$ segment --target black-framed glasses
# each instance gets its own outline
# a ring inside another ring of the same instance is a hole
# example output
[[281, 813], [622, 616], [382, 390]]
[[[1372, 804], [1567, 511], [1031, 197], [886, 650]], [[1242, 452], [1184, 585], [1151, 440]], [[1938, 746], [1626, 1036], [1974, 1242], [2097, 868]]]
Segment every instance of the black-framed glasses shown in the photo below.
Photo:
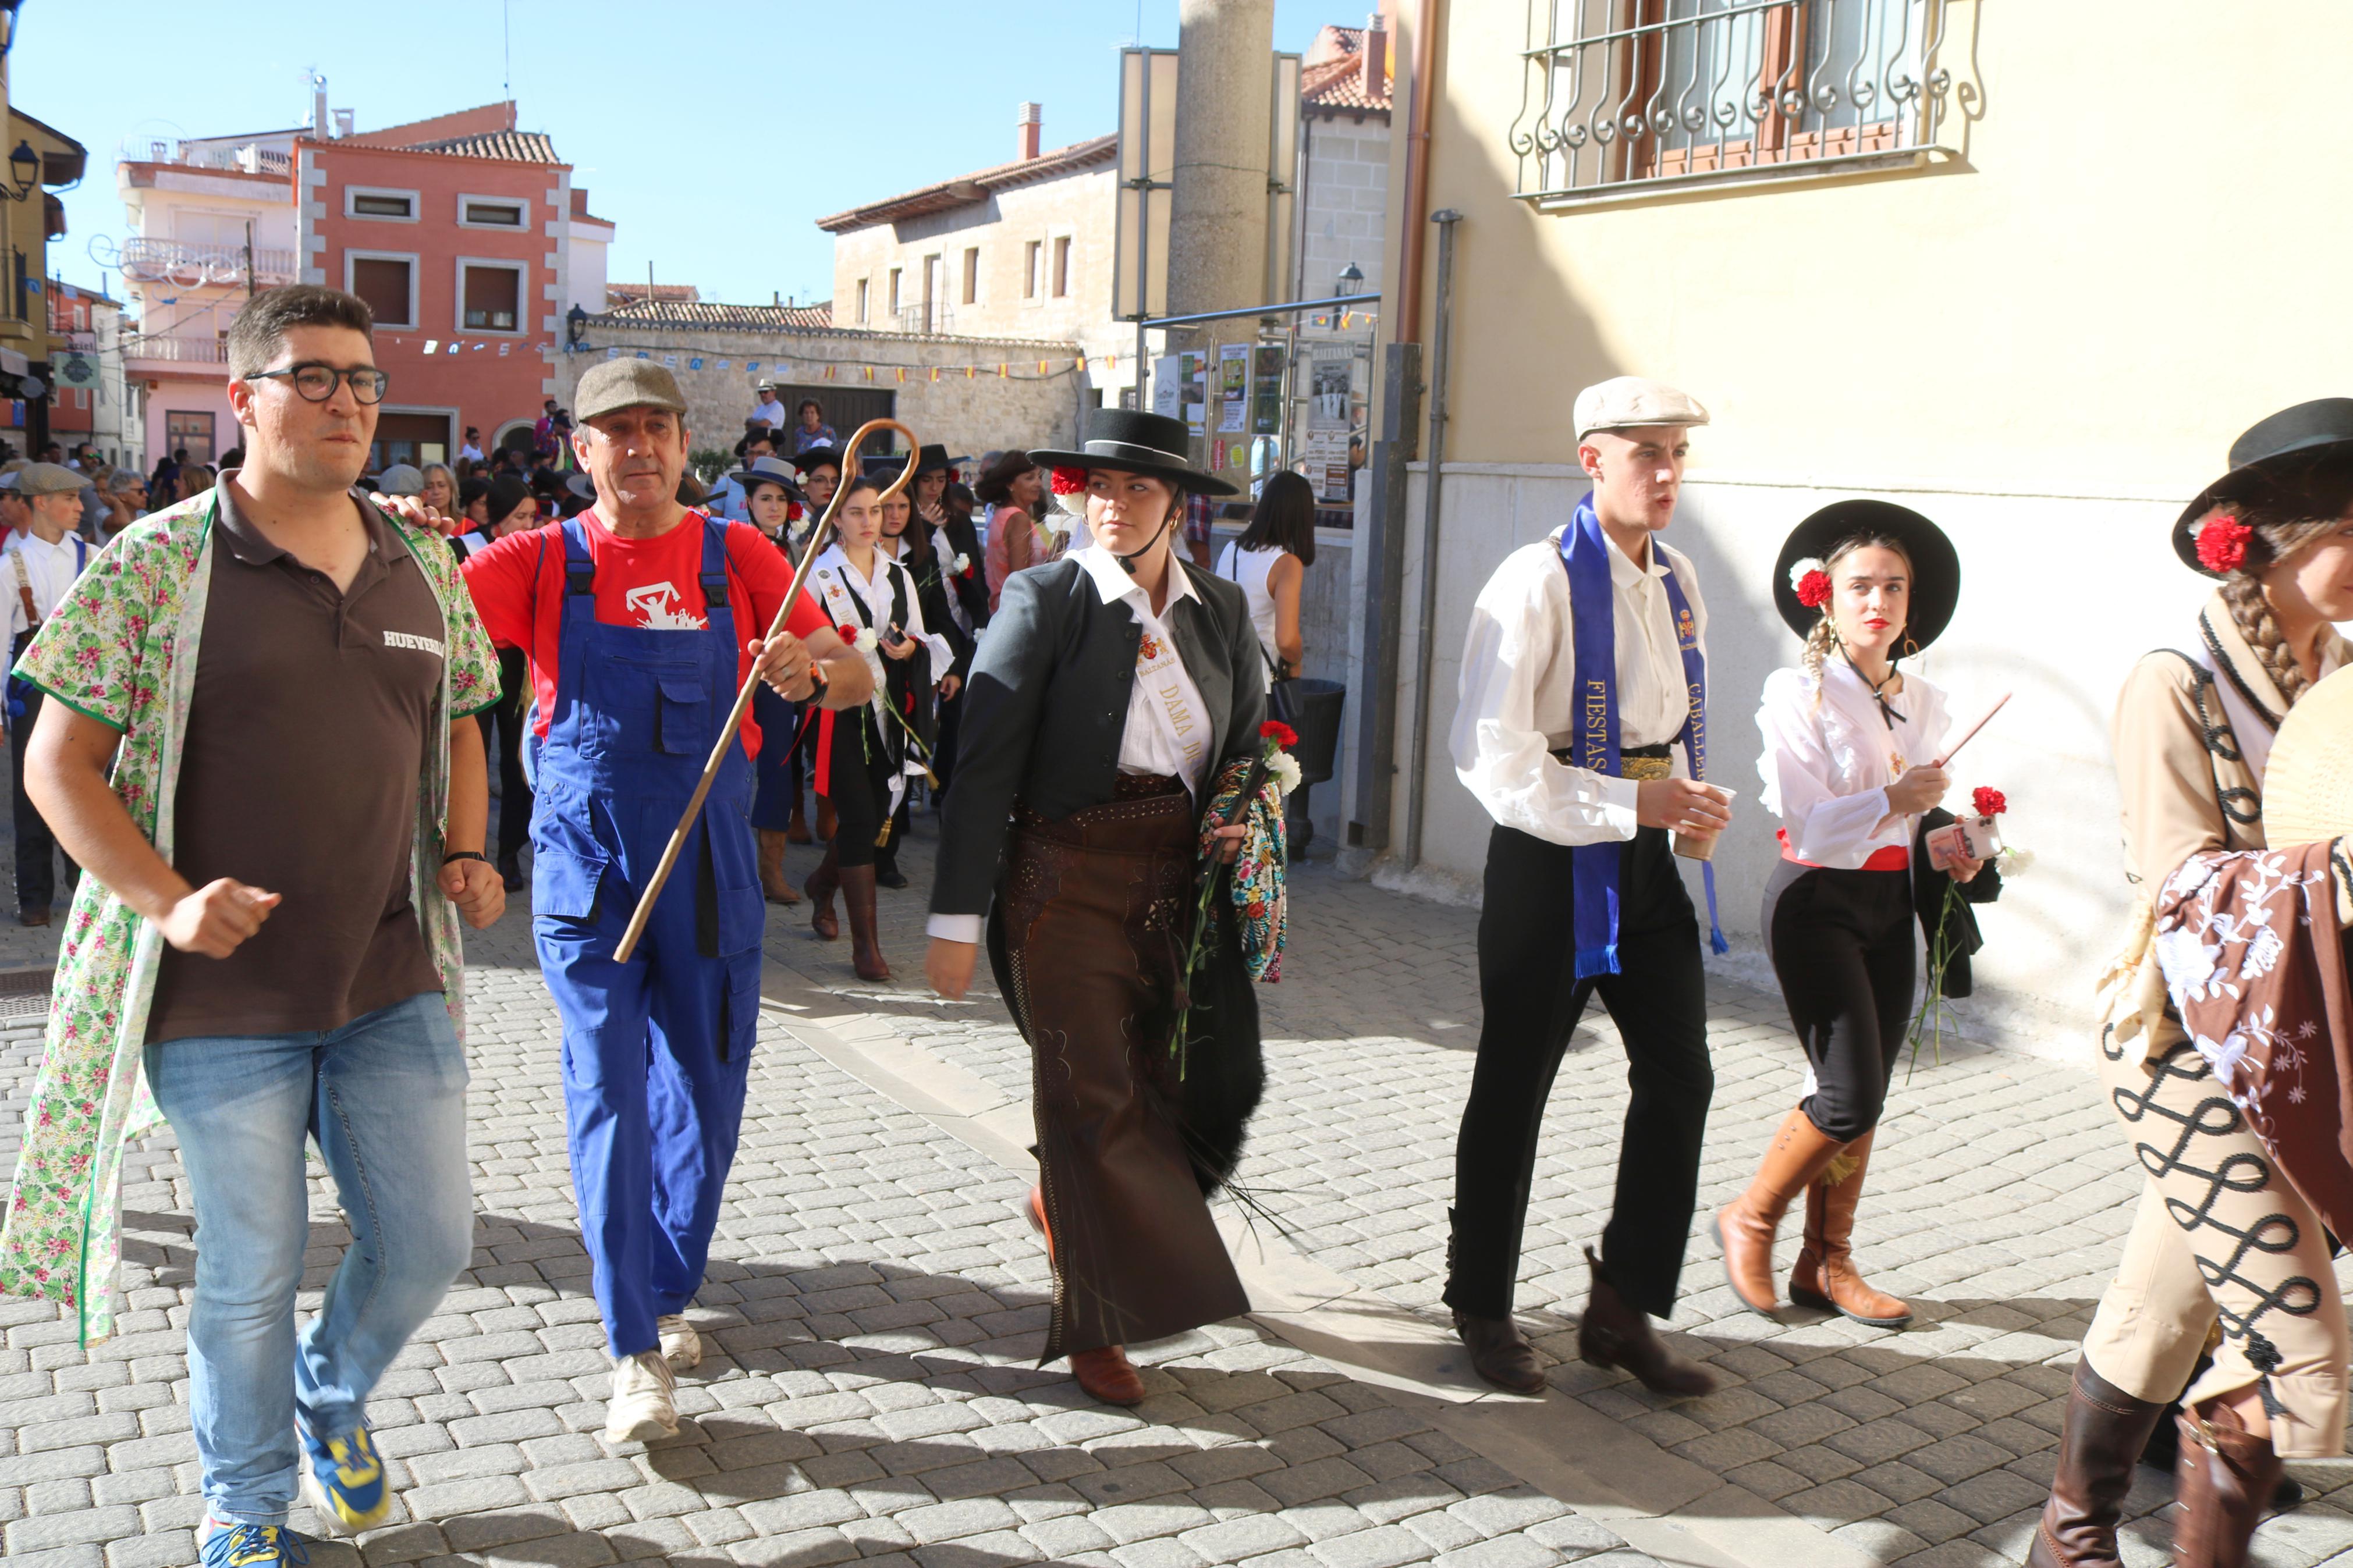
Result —
[[342, 370], [322, 363], [304, 363], [277, 370], [255, 373], [243, 379], [251, 380], [282, 377], [289, 379], [295, 392], [306, 401], [322, 404], [332, 398], [340, 384], [348, 382], [356, 402], [370, 405], [381, 402], [391, 380], [387, 374], [372, 366]]

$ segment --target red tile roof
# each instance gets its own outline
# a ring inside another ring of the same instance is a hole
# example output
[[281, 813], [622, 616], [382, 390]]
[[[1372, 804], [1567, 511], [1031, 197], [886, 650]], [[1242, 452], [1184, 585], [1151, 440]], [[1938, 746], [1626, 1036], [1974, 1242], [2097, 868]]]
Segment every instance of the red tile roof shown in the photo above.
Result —
[[1333, 55], [1321, 63], [1308, 65], [1302, 72], [1302, 100], [1305, 109], [1388, 114], [1392, 110], [1393, 82], [1386, 71], [1377, 94], [1366, 94], [1363, 81], [1362, 51], [1366, 28], [1326, 26], [1318, 37], [1316, 53]]
[[995, 192], [1114, 162], [1117, 153], [1117, 136], [1113, 133], [1042, 153], [1037, 157], [997, 165], [817, 219], [819, 229], [837, 234], [983, 202]]

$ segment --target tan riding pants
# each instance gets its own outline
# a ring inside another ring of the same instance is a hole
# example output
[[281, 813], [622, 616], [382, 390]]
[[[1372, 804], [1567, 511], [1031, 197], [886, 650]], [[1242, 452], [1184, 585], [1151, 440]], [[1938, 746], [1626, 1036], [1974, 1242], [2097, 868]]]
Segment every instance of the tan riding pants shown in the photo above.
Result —
[[2167, 1403], [2180, 1394], [2219, 1315], [2223, 1333], [2211, 1367], [2187, 1396], [2193, 1405], [2265, 1381], [2274, 1447], [2284, 1458], [2321, 1458], [2342, 1453], [2347, 1402], [2348, 1331], [2321, 1221], [2282, 1173], [2194, 1047], [2184, 1042], [2147, 1065], [2101, 1051], [2102, 1086], [2147, 1178], [2117, 1275], [2104, 1296], [2083, 1349], [2094, 1372], [2138, 1399]]

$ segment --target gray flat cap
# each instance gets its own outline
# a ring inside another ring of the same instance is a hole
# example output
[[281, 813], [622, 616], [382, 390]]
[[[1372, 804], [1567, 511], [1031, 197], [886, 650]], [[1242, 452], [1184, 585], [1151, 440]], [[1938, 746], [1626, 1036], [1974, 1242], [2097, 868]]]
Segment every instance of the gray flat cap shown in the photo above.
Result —
[[655, 407], [683, 415], [688, 407], [672, 373], [651, 361], [633, 358], [611, 359], [592, 366], [581, 378], [575, 392], [575, 418], [580, 423], [629, 407]]
[[85, 477], [60, 465], [36, 461], [27, 465], [16, 475], [16, 489], [26, 497], [79, 492], [89, 486]]
[[1585, 388], [1577, 397], [1574, 406], [1575, 435], [1579, 438], [1591, 431], [1648, 426], [1693, 426], [1709, 424], [1708, 411], [1689, 395], [1657, 381], [1637, 376], [1620, 376]]
[[377, 487], [379, 492], [389, 496], [403, 497], [421, 496], [425, 488], [421, 469], [407, 464], [395, 464], [384, 469], [379, 477]]

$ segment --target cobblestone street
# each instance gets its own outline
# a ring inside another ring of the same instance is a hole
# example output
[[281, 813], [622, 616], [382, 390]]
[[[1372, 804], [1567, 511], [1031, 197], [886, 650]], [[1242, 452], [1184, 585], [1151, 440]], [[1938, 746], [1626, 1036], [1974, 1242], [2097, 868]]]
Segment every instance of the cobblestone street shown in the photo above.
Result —
[[[554, 1011], [533, 963], [524, 909], [470, 942], [477, 1247], [473, 1266], [377, 1392], [372, 1416], [403, 1499], [394, 1522], [357, 1543], [313, 1545], [312, 1563], [897, 1564], [962, 1568], [1046, 1562], [1144, 1567], [1385, 1568], [1411, 1562], [1521, 1568], [1569, 1561], [1836, 1568], [1872, 1562], [1951, 1568], [2018, 1561], [2044, 1490], [2074, 1347], [2116, 1255], [2136, 1183], [2087, 1074], [2074, 1064], [1966, 1046], [1898, 1080], [1857, 1235], [1862, 1264], [1919, 1314], [1901, 1334], [1791, 1310], [1777, 1324], [1736, 1308], [1705, 1218], [1742, 1185], [1803, 1071], [1775, 999], [1720, 980], [1710, 991], [1716, 1079], [1702, 1205], [1672, 1334], [1725, 1381], [1708, 1399], [1667, 1402], [1575, 1359], [1585, 1244], [1599, 1234], [1624, 1104], [1622, 1058], [1606, 1016], [1586, 1020], [1552, 1099], [1519, 1294], [1523, 1321], [1556, 1363], [1546, 1398], [1497, 1396], [1469, 1379], [1439, 1304], [1453, 1135], [1478, 1028], [1472, 911], [1413, 900], [1310, 867], [1296, 873], [1286, 979], [1263, 992], [1271, 1085], [1240, 1179], [1277, 1223], [1230, 1216], [1257, 1314], [1138, 1352], [1153, 1397], [1133, 1413], [1093, 1406], [1060, 1368], [1035, 1369], [1050, 1280], [1041, 1250], [1014, 1208], [1025, 1186], [1028, 1058], [993, 993], [944, 1005], [920, 988], [922, 906], [934, 834], [923, 818], [903, 860], [915, 887], [883, 898], [894, 986], [853, 983], [847, 943], [818, 942], [800, 911], [772, 910], [764, 1016], [742, 1149], [699, 1307], [707, 1358], [681, 1382], [681, 1436], [646, 1449], [600, 1440], [605, 1363], [566, 1172]], [[134, 1152], [125, 1198], [131, 1310], [116, 1339], [85, 1354], [54, 1305], [0, 1301], [0, 1538], [10, 1563], [191, 1563], [199, 1513], [182, 1341], [193, 1255], [187, 1193], [167, 1133]], [[2353, 1556], [2352, 1476], [2336, 1463], [2295, 1467], [2310, 1497], [2257, 1537], [2258, 1561], [2283, 1568]], [[0, 1018], [0, 1159], [12, 1166], [38, 1038], [26, 1017]], [[2145, 1470], [2130, 1500], [2132, 1568], [2160, 1562], [2169, 1481]], [[330, 1187], [314, 1165], [312, 1288], [344, 1241]], [[46, 964], [48, 931], [0, 936], [7, 965]]]

